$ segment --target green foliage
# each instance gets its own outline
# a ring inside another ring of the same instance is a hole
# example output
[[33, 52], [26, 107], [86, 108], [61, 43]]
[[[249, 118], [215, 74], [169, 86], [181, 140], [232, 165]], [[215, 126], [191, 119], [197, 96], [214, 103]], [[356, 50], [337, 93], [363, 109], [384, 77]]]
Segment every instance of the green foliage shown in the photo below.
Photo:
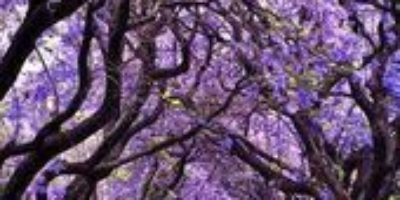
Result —
[[178, 98], [171, 95], [171, 91], [167, 89], [162, 96], [162, 100], [163, 99], [166, 101], [168, 105], [175, 108], [179, 108], [184, 106], [183, 102]]
[[110, 175], [114, 178], [121, 181], [127, 181], [131, 178], [131, 174], [132, 174], [128, 169], [124, 168], [118, 168], [114, 170], [113, 170], [112, 174]]
[[400, 200], [400, 195], [391, 195], [389, 198], [389, 200]]

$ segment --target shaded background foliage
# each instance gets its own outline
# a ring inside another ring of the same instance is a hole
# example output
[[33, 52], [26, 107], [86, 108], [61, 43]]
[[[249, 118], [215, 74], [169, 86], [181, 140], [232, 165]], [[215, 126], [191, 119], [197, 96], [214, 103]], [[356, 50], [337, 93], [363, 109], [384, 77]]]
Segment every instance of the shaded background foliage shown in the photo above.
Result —
[[2, 0], [0, 4], [0, 89], [1, 141], [0, 158], [1, 200], [34, 199], [300, 199], [394, 199], [399, 198], [400, 136], [400, 73], [400, 3], [394, 0], [210, 0], [206, 1], [184, 0], [112, 0]]

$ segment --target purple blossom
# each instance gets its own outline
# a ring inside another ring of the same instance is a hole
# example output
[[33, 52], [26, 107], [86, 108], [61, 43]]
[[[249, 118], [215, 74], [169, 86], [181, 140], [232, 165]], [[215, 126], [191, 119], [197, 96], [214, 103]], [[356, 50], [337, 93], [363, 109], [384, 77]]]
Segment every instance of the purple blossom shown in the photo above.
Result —
[[[0, 0], [0, 23], [2, 48], [0, 67], [0, 117], [0, 141], [3, 145], [0, 149], [1, 174], [5, 180], [1, 185], [0, 200], [35, 199], [34, 195], [40, 193], [50, 199], [71, 199], [95, 197], [102, 199], [208, 199], [212, 200], [251, 199], [347, 199], [379, 199], [392, 198], [397, 186], [392, 176], [378, 177], [384, 168], [389, 175], [395, 174], [399, 146], [391, 146], [390, 138], [400, 134], [400, 55], [395, 42], [400, 39], [396, 25], [396, 13], [389, 10], [396, 5], [350, 0], [345, 2], [333, 0], [232, 1], [128, 1], [62, 1], [54, 0], [10, 1]], [[40, 60], [34, 48], [45, 49]], [[87, 77], [77, 71], [87, 66]], [[348, 163], [360, 164], [353, 169], [346, 168]], [[363, 183], [365, 187], [358, 187], [358, 183]]]

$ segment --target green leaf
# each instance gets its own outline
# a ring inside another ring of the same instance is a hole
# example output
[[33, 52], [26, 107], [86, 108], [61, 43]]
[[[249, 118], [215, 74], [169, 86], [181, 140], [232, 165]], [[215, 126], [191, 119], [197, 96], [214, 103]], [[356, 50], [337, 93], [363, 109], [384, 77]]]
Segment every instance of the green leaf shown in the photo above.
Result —
[[335, 167], [337, 168], [337, 172], [338, 174], [339, 180], [343, 180], [344, 178], [344, 174], [345, 176], [344, 171], [340, 166]]
[[124, 168], [117, 168], [119, 169], [115, 169], [112, 173], [112, 177], [113, 177], [120, 180], [124, 181], [128, 181], [131, 176], [131, 172], [128, 170]]
[[400, 195], [391, 195], [389, 198], [389, 200], [400, 200]]
[[169, 105], [173, 107], [183, 107], [184, 105], [181, 99], [177, 98], [178, 97], [173, 97], [170, 90], [167, 89], [162, 95], [161, 98], [167, 102], [168, 104]]
[[169, 105], [176, 107], [182, 107], [183, 105], [182, 101], [180, 99], [176, 98], [169, 98], [165, 100], [167, 101]]
[[8, 107], [9, 107], [7, 102], [0, 102], [0, 116], [6, 113], [8, 109]]

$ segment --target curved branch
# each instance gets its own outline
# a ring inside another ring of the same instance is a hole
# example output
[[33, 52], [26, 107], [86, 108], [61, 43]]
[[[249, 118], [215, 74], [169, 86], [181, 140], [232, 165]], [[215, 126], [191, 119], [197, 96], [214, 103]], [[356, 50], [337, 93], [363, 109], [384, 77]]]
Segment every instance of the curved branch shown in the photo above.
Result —
[[93, 32], [92, 27], [93, 21], [91, 16], [94, 9], [88, 13], [86, 19], [85, 28], [82, 43], [78, 57], [78, 75], [79, 83], [78, 88], [76, 93], [69, 104], [65, 110], [57, 115], [49, 122], [40, 129], [35, 139], [31, 142], [24, 144], [16, 146], [13, 144], [7, 144], [0, 152], [0, 163], [3, 163], [8, 157], [25, 153], [29, 151], [33, 151], [35, 147], [39, 146], [43, 142], [44, 138], [55, 132], [60, 130], [61, 125], [73, 116], [78, 110], [83, 103], [86, 98], [90, 88], [91, 88], [91, 80], [89, 67], [87, 61], [89, 54], [91, 41], [93, 37]]
[[38, 7], [29, 13], [29, 14], [24, 20], [22, 24], [17, 31], [10, 46], [2, 59], [0, 63], [0, 102], [4, 98], [16, 80], [18, 75], [19, 74], [26, 59], [35, 47], [35, 43], [36, 41], [44, 31], [60, 20], [70, 15], [86, 2], [86, 0], [66, 0], [59, 2], [55, 11], [48, 10], [47, 6], [47, 2], [42, 2], [34, 7]]
[[111, 35], [109, 43], [109, 50], [106, 59], [109, 62], [106, 62], [106, 94], [104, 98], [102, 106], [90, 117], [74, 128], [63, 133], [55, 135], [51, 135], [44, 140], [40, 148], [36, 148], [34, 152], [30, 153], [22, 162], [11, 177], [6, 187], [6, 191], [1, 198], [2, 200], [15, 199], [19, 199], [35, 175], [48, 161], [58, 154], [76, 145], [84, 140], [100, 129], [109, 121], [117, 115], [120, 106], [121, 78], [119, 66], [121, 62], [122, 44], [122, 40], [124, 33], [125, 27], [129, 18], [129, 0], [123, 0], [118, 9], [118, 15], [116, 15], [116, 26], [111, 29]]

